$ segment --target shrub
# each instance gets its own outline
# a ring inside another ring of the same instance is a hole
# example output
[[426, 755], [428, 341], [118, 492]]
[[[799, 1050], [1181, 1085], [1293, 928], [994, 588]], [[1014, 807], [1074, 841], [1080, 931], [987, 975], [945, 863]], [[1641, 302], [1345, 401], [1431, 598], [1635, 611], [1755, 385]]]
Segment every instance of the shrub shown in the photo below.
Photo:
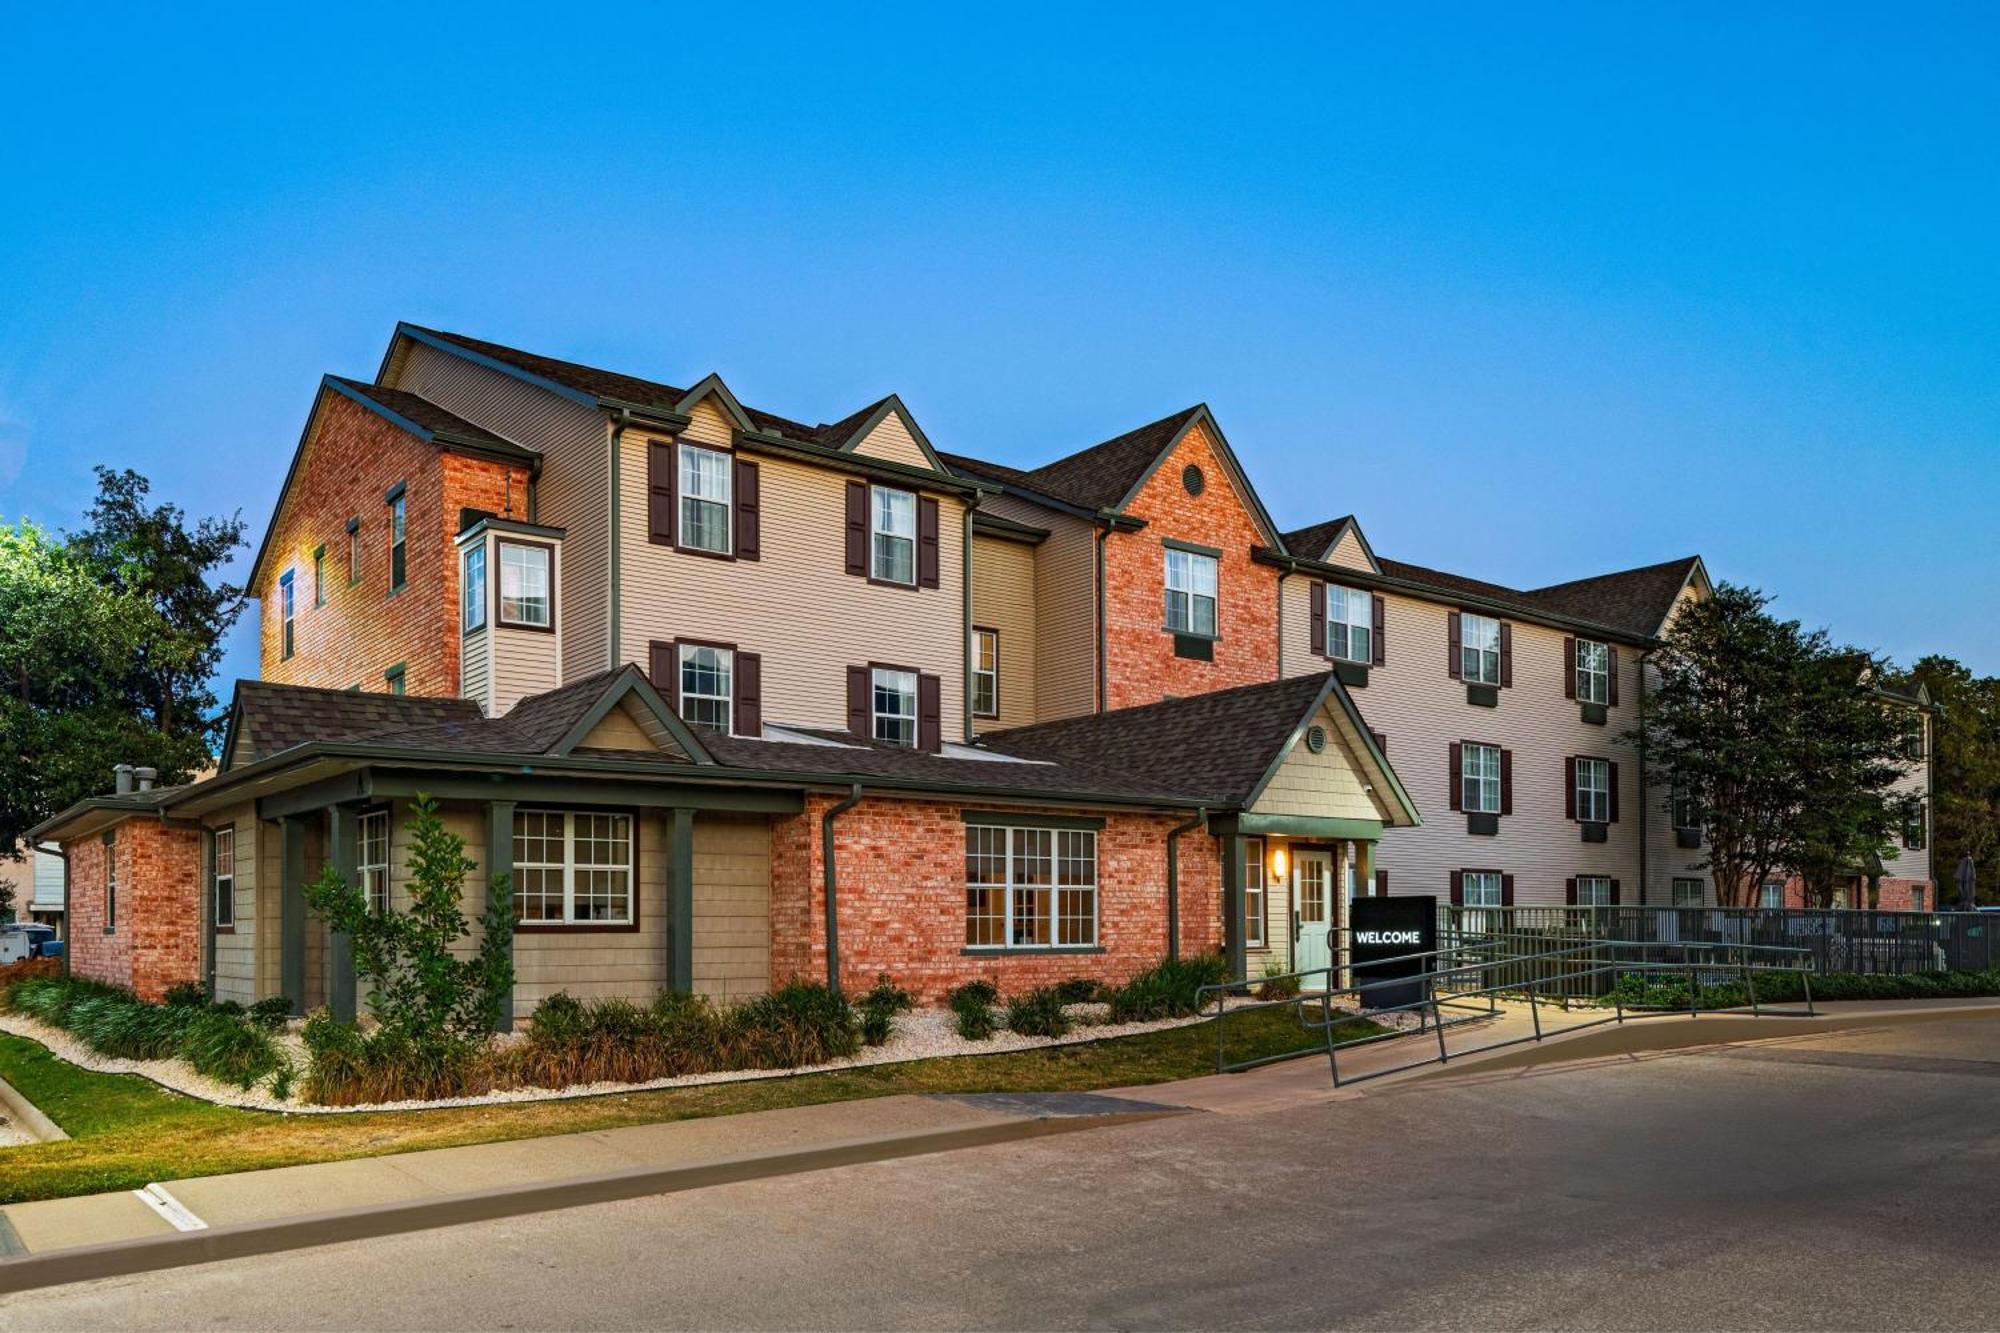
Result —
[[1286, 975], [1279, 964], [1273, 962], [1267, 964], [1264, 970], [1264, 979], [1259, 986], [1257, 992], [1259, 998], [1267, 1000], [1287, 999], [1298, 995], [1301, 990], [1300, 978], [1295, 975]]
[[425, 1100], [476, 1095], [502, 1084], [506, 1062], [468, 1044], [449, 1044], [418, 1047], [400, 1033], [383, 1027], [366, 1033], [354, 1022], [335, 1019], [323, 1008], [306, 1017], [301, 1034], [309, 1057], [302, 1088], [306, 1099], [317, 1104], [336, 1105]]
[[742, 1068], [794, 1068], [853, 1055], [860, 1045], [854, 1009], [842, 995], [821, 984], [795, 980], [771, 993], [756, 997], [728, 1011], [725, 1026]]
[[948, 993], [946, 1002], [955, 1015], [955, 1028], [961, 1038], [970, 1041], [988, 1040], [998, 1028], [993, 1010], [999, 998], [998, 988], [990, 981], [979, 979], [961, 985]]
[[[1816, 1001], [1915, 999], [2000, 995], [2000, 970], [1890, 974], [1829, 973], [1809, 975], [1811, 994]], [[1598, 1004], [1636, 1009], [1676, 1010], [1689, 1008], [1688, 974], [1677, 971], [1669, 973], [1626, 973]], [[1788, 972], [1757, 972], [1752, 978], [1756, 1001], [1761, 1004], [1794, 1003], [1804, 1000], [1808, 974]], [[1702, 987], [1697, 998], [1701, 1009], [1746, 1007], [1752, 998], [1739, 979]]]
[[1053, 1038], [1065, 1035], [1072, 1025], [1064, 1011], [1062, 995], [1057, 987], [1042, 987], [1011, 999], [1007, 1006], [1007, 1027], [1021, 1035]]
[[181, 1033], [179, 1050], [182, 1057], [201, 1074], [247, 1089], [289, 1064], [268, 1036], [267, 1031], [239, 1016], [198, 1009]]
[[1192, 1016], [1197, 1013], [1198, 993], [1202, 987], [1222, 983], [1228, 976], [1228, 961], [1218, 952], [1178, 959], [1167, 959], [1136, 975], [1109, 995], [1112, 1021], [1121, 1023], [1164, 1020], [1170, 1018]]
[[269, 1036], [235, 1011], [183, 1002], [152, 1005], [121, 989], [89, 981], [33, 977], [6, 988], [7, 1006], [72, 1033], [97, 1053], [120, 1059], [182, 1059], [199, 1073], [246, 1089], [280, 1070], [287, 1062]]
[[[283, 1029], [291, 1018], [292, 1003], [286, 996], [273, 996], [257, 1002], [249, 1007], [248, 1016], [251, 1022], [264, 1031], [275, 1032]], [[239, 1005], [234, 1012], [243, 1012]]]
[[171, 1007], [193, 1007], [205, 1005], [209, 999], [204, 985], [197, 981], [185, 981], [174, 984], [166, 990], [163, 997], [163, 1003]]
[[1099, 981], [1091, 978], [1073, 977], [1057, 983], [1053, 988], [1065, 1004], [1097, 1003], [1103, 1000], [1105, 989]]
[[888, 973], [879, 974], [877, 983], [855, 1003], [863, 1043], [872, 1046], [884, 1045], [893, 1033], [893, 1019], [896, 1014], [909, 1011], [914, 1005], [913, 997], [895, 984]]

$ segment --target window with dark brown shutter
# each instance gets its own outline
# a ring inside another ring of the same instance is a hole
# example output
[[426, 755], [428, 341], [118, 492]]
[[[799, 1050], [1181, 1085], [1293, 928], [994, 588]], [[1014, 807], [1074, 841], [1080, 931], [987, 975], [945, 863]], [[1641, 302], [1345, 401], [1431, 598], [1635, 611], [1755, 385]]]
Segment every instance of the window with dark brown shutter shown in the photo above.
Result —
[[649, 674], [650, 682], [670, 708], [678, 712], [678, 664], [675, 644], [670, 641], [652, 641], [649, 645]]
[[759, 654], [738, 651], [734, 655], [734, 671], [733, 730], [738, 735], [756, 737], [761, 736], [761, 658]]
[[1577, 811], [1577, 759], [1573, 756], [1564, 758], [1564, 767], [1565, 817], [1574, 821]]
[[1453, 811], [1462, 811], [1462, 805], [1464, 779], [1462, 742], [1453, 742], [1448, 745], [1449, 789], [1449, 809]]
[[871, 733], [870, 669], [865, 666], [848, 666], [847, 671], [847, 708], [848, 730], [856, 737], [867, 739]]
[[1310, 584], [1309, 635], [1310, 652], [1316, 656], [1325, 656], [1326, 638], [1326, 609], [1327, 589], [1324, 583], [1316, 581]]
[[1511, 907], [1515, 905], [1515, 876], [1511, 873], [1503, 873], [1501, 877], [1501, 906], [1506, 907]]
[[1564, 685], [1564, 697], [1571, 699], [1576, 698], [1577, 652], [1577, 640], [1572, 636], [1565, 636], [1563, 641]]
[[648, 440], [647, 459], [649, 533], [649, 543], [674, 545], [675, 519], [675, 459], [672, 441]]
[[1608, 820], [1612, 823], [1619, 822], [1619, 767], [1616, 761], [1610, 761], [1606, 764], [1608, 776]]
[[1512, 628], [1510, 623], [1502, 621], [1499, 627], [1499, 684], [1503, 687], [1512, 687]]
[[1566, 905], [1574, 907], [1578, 904], [1578, 880], [1574, 877], [1568, 877], [1566, 881], [1565, 899]]
[[918, 583], [920, 587], [933, 588], [940, 586], [940, 509], [938, 500], [928, 497], [918, 497]]
[[[850, 575], [866, 577], [868, 573], [869, 489], [865, 482], [848, 481], [845, 492], [845, 554], [846, 572]], [[864, 698], [864, 724], [866, 711]]]
[[1372, 664], [1378, 666], [1386, 664], [1385, 631], [1385, 599], [1377, 594], [1372, 596]]
[[1375, 872], [1375, 891], [1377, 896], [1388, 896], [1388, 871], [1384, 868], [1377, 868]]
[[1621, 884], [1619, 879], [1613, 878], [1610, 882], [1610, 901], [1613, 906], [1621, 905]]
[[1448, 675], [1454, 679], [1462, 679], [1462, 635], [1461, 616], [1459, 612], [1453, 611], [1448, 614]]
[[1513, 813], [1512, 760], [1511, 750], [1503, 748], [1500, 755], [1501, 816], [1508, 816]]
[[1619, 704], [1619, 655], [1616, 647], [1607, 647], [1608, 674], [1608, 705], [1614, 707]]
[[1449, 896], [1452, 906], [1463, 906], [1464, 893], [1463, 882], [1463, 872], [1459, 870], [1452, 870], [1449, 875]]
[[739, 458], [734, 462], [734, 503], [735, 555], [740, 560], [759, 560], [761, 533], [759, 481], [759, 471], [757, 462]]
[[938, 676], [920, 673], [918, 679], [918, 749], [928, 753], [935, 753], [941, 750], [942, 740], [941, 713], [941, 680]]

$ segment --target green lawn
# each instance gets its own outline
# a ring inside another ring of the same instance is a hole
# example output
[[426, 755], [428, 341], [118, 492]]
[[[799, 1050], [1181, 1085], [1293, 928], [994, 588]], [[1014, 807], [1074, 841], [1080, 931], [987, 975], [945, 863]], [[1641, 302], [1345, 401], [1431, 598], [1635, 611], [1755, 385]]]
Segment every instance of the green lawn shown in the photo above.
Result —
[[[34, 1042], [0, 1033], [0, 1075], [73, 1136], [69, 1141], [0, 1150], [0, 1203], [140, 1187], [152, 1181], [465, 1144], [900, 1094], [1086, 1090], [1161, 1082], [1214, 1072], [1216, 1029], [1205, 1023], [1132, 1037], [986, 1056], [928, 1060], [845, 1071], [562, 1101], [386, 1113], [287, 1115], [217, 1106], [171, 1093], [135, 1076], [94, 1074], [59, 1060]], [[1290, 1010], [1263, 1010], [1228, 1019], [1229, 1056], [1237, 1060], [1281, 1053], [1309, 1043]], [[1356, 1019], [1337, 1034], [1344, 1038], [1378, 1030]]]

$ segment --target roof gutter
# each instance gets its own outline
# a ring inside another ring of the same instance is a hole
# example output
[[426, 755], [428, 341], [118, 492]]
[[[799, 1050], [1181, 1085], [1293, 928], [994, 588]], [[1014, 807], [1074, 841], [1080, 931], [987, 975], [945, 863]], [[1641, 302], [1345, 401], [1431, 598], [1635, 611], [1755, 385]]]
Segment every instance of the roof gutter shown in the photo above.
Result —
[[851, 784], [850, 793], [846, 798], [830, 807], [821, 818], [827, 981], [829, 989], [837, 993], [840, 989], [835, 823], [838, 817], [859, 803], [863, 798], [861, 783]]

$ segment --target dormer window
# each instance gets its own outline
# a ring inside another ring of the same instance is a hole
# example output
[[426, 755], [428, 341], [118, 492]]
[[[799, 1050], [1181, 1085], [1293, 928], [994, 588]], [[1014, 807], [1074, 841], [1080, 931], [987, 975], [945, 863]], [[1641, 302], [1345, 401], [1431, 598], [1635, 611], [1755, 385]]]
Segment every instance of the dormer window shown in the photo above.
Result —
[[552, 548], [542, 544], [502, 540], [497, 543], [500, 571], [499, 625], [504, 628], [551, 629], [553, 604], [551, 571]]
[[688, 549], [723, 555], [732, 554], [731, 513], [731, 456], [720, 451], [683, 444], [678, 447], [679, 469], [681, 544]]

